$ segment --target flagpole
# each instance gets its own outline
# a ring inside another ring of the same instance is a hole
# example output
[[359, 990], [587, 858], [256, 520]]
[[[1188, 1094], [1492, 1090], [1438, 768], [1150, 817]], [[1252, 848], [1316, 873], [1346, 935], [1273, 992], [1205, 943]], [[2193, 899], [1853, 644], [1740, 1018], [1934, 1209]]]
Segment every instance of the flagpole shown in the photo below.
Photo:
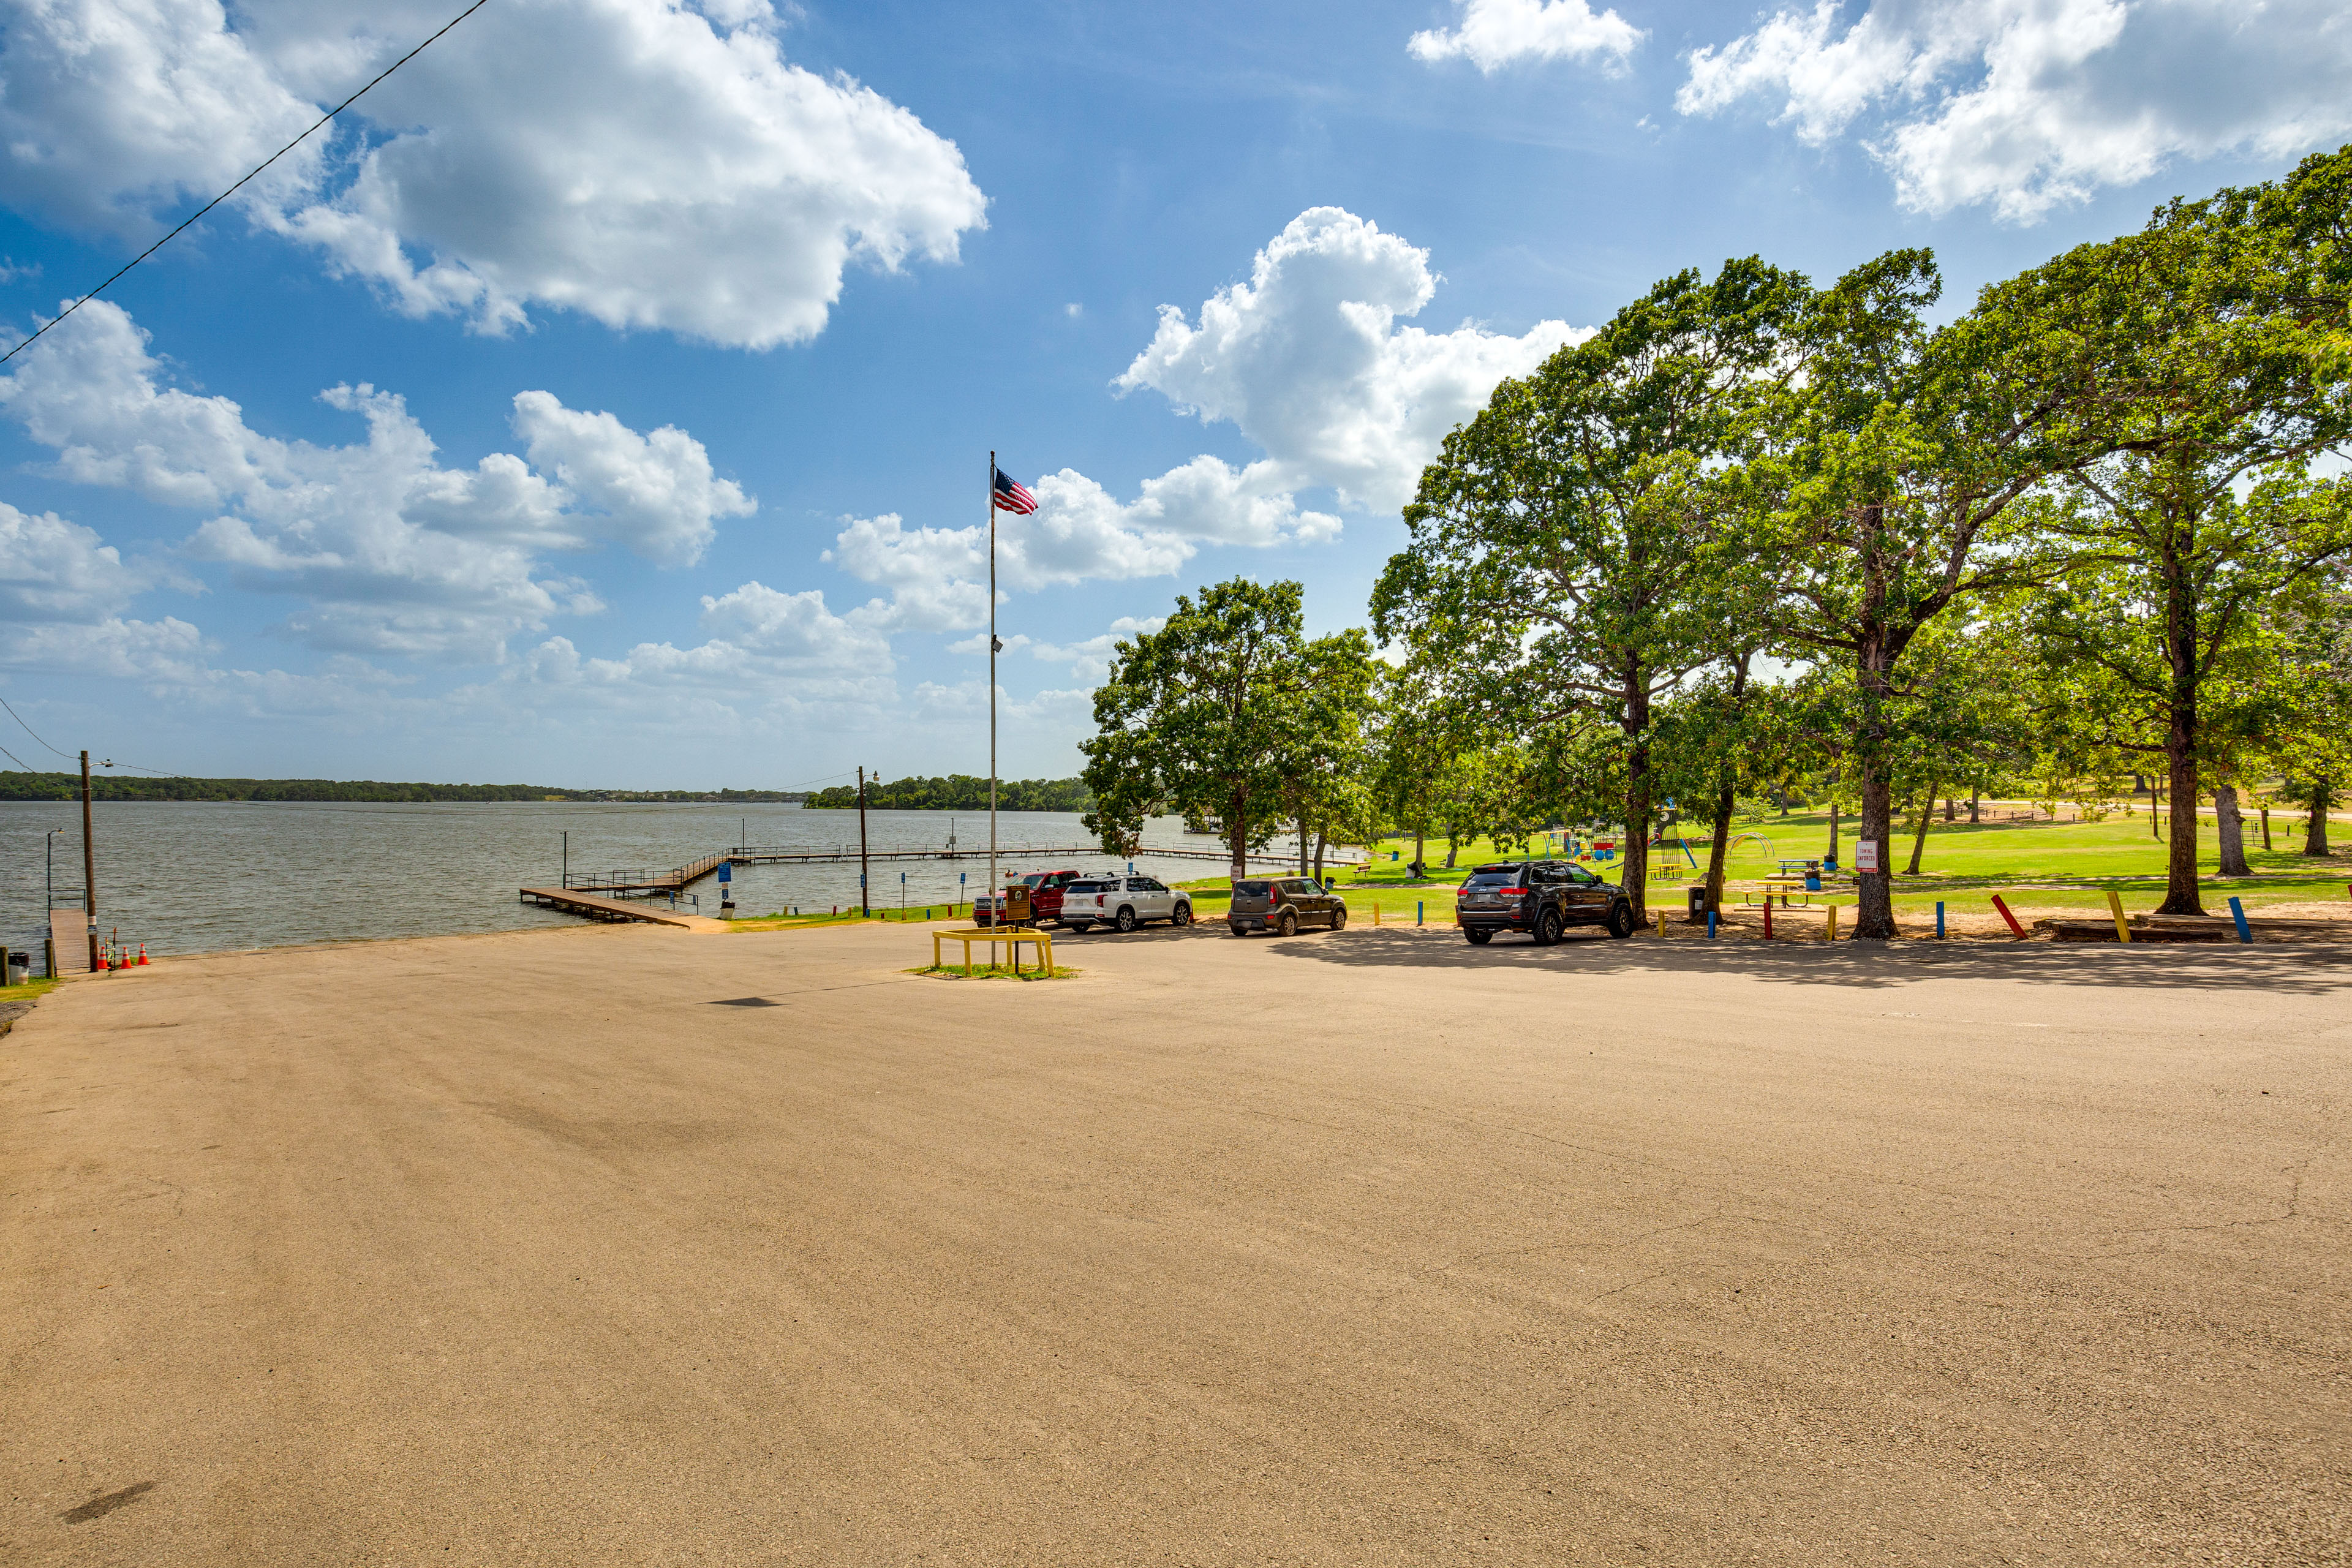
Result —
[[[991, 768], [990, 782], [990, 897], [993, 900], [1002, 893], [998, 868], [997, 805], [998, 785], [998, 745], [996, 690], [996, 661], [999, 644], [996, 635], [995, 506], [996, 453], [992, 448], [988, 481], [989, 591], [989, 662], [988, 668]], [[992, 924], [1001, 926], [1008, 910], [1003, 905], [992, 906]]]

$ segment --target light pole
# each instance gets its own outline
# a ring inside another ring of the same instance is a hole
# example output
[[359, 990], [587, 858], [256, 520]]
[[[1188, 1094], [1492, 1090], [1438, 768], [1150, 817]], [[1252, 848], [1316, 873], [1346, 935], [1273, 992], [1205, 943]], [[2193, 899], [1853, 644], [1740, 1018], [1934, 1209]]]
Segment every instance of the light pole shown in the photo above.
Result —
[[44, 939], [45, 966], [48, 978], [57, 979], [54, 935], [54, 854], [56, 837], [68, 830], [60, 826], [50, 829], [45, 837], [45, 886], [47, 889], [44, 913], [45, 930], [52, 933]]

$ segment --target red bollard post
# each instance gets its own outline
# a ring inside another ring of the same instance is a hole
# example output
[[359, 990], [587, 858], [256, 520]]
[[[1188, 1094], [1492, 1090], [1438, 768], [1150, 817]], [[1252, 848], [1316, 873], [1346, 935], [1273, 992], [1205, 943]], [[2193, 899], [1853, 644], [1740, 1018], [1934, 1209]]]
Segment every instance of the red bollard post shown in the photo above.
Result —
[[2028, 935], [2003, 900], [1997, 893], [1991, 896], [1991, 901], [1996, 910], [2000, 912], [2016, 937], [2023, 939]]
[[1773, 936], [1772, 921], [1772, 906], [1768, 893], [1763, 905], [1763, 931], [1765, 940], [1771, 940]]

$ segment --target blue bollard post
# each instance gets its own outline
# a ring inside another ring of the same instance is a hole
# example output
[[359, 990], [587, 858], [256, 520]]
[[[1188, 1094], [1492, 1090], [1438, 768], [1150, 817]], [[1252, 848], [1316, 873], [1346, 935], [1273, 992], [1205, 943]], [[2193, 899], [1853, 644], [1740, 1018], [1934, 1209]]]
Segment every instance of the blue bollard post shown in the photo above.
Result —
[[1423, 913], [1425, 906], [1422, 901], [1416, 901], [1416, 927], [1423, 924]]
[[1937, 928], [1937, 936], [1939, 941], [1946, 937], [1946, 918], [1944, 902], [1938, 901], [1936, 906]]
[[1716, 940], [1717, 932], [1717, 912], [1710, 909], [1707, 912], [1707, 936], [1709, 940]]
[[2251, 944], [2252, 941], [2250, 925], [2239, 897], [2233, 896], [2229, 899], [2231, 914], [2241, 943]]

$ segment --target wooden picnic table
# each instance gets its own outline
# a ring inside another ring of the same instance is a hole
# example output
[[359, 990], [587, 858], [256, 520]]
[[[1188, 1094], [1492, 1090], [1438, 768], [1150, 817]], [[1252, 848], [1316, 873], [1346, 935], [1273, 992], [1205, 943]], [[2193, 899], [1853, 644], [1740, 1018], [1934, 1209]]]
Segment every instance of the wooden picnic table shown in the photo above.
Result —
[[976, 942], [1010, 943], [1013, 973], [1019, 973], [1018, 947], [1024, 941], [1038, 948], [1041, 973], [1050, 975], [1053, 967], [1052, 937], [1040, 929], [1012, 926], [985, 928], [976, 927], [934, 931], [934, 969], [943, 967], [943, 940], [960, 940], [964, 945], [964, 971], [969, 976], [972, 972], [971, 944]]

